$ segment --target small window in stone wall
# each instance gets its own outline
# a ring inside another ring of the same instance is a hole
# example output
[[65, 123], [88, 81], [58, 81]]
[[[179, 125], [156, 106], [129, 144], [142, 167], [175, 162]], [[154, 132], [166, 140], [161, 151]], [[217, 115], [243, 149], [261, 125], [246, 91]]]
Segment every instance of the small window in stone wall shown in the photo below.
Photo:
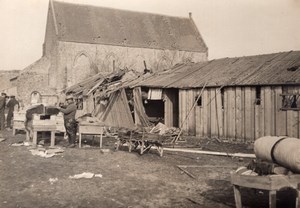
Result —
[[81, 97], [77, 98], [75, 100], [77, 108], [77, 110], [83, 110], [83, 98]]
[[294, 110], [299, 111], [300, 109], [300, 104], [299, 106], [300, 100], [300, 94], [292, 93], [294, 94], [283, 94], [279, 95], [282, 97], [282, 106], [281, 110]]

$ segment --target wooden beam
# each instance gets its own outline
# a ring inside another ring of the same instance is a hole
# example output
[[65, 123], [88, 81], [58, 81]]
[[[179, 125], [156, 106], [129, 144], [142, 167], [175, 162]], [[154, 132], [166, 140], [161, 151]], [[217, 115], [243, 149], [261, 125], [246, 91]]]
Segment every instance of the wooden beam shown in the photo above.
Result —
[[189, 149], [175, 148], [164, 148], [164, 151], [182, 152], [190, 153], [203, 154], [212, 155], [221, 156], [238, 157], [252, 158], [256, 158], [257, 157], [253, 154], [239, 153], [235, 153], [217, 152], [210, 151], [194, 150]]

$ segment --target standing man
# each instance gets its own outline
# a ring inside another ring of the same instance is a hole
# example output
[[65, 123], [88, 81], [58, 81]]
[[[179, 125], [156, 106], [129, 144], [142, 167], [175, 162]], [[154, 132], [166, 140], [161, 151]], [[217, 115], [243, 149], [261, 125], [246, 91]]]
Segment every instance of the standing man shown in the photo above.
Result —
[[6, 93], [1, 93], [0, 100], [0, 130], [4, 130], [5, 126], [5, 114], [6, 98]]
[[77, 107], [74, 102], [74, 99], [72, 95], [67, 95], [66, 98], [67, 104], [66, 108], [64, 108], [58, 107], [58, 108], [64, 115], [64, 123], [66, 131], [68, 137], [69, 145], [66, 147], [73, 148], [77, 145], [75, 145], [77, 129], [77, 124], [75, 118]]
[[19, 103], [15, 98], [15, 96], [10, 96], [10, 99], [7, 104], [8, 109], [7, 120], [7, 126], [8, 130], [12, 128], [11, 123], [11, 119], [12, 121], [14, 109], [17, 104], [19, 110]]

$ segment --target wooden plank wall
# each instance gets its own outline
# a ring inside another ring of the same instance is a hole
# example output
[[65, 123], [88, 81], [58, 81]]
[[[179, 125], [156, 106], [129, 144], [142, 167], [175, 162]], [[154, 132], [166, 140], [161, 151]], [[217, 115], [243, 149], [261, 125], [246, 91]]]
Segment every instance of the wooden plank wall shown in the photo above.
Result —
[[[208, 88], [204, 90], [202, 97], [202, 107], [197, 106], [193, 112], [195, 116], [190, 118], [189, 122], [185, 127], [190, 133], [194, 132], [196, 136], [203, 137], [213, 137], [226, 138], [234, 140], [247, 141], [253, 141], [257, 138], [268, 135], [277, 136], [286, 135], [292, 137], [300, 138], [300, 111], [295, 111], [291, 110], [287, 111], [283, 111], [280, 109], [282, 106], [282, 97], [279, 95], [283, 92], [281, 86], [267, 87], [261, 86], [261, 100], [260, 105], [256, 105], [256, 87], [229, 87], [225, 88], [223, 97], [224, 101], [224, 105], [222, 110], [222, 96], [218, 88]], [[181, 110], [182, 115], [186, 116], [187, 106], [191, 106], [191, 104], [181, 99], [187, 99], [189, 98], [194, 100], [194, 95], [200, 90], [189, 90], [195, 93], [185, 91], [184, 97], [180, 97], [180, 101], [184, 104], [186, 108]], [[300, 86], [296, 87], [287, 87], [287, 93], [300, 93]], [[197, 128], [193, 132], [191, 128]], [[298, 104], [300, 107], [300, 99]]]
[[164, 107], [165, 111], [164, 112], [164, 124], [169, 127], [177, 127], [179, 126], [178, 121], [177, 114], [178, 116], [178, 90], [170, 89], [166, 89], [168, 90], [164, 90], [164, 100], [165, 98]]
[[180, 90], [179, 93], [179, 127], [181, 127], [185, 133], [189, 134], [190, 135], [195, 135], [196, 131], [196, 108], [194, 108], [192, 109], [193, 106], [195, 101], [195, 97], [197, 96], [197, 91], [193, 90]]
[[165, 96], [164, 97], [165, 100], [164, 105], [164, 123], [167, 127], [171, 127], [176, 125], [173, 122], [173, 111], [176, 109], [173, 109], [173, 99], [174, 99], [172, 95], [169, 91], [165, 90], [164, 93]]

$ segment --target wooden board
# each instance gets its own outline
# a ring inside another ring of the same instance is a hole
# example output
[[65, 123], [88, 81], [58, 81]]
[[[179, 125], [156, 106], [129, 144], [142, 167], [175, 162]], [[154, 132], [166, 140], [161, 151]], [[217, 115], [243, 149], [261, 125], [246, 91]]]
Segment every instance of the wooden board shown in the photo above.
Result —
[[211, 136], [218, 136], [218, 131], [217, 120], [216, 97], [216, 93], [214, 88], [212, 88], [208, 91], [210, 91], [210, 105], [209, 103], [210, 109], [210, 116]]
[[207, 89], [204, 89], [203, 94], [203, 100], [202, 98], [203, 105], [203, 131], [205, 136], [209, 136], [210, 131], [208, 127], [209, 116], [208, 105], [209, 100], [208, 91]]
[[261, 89], [261, 102], [260, 111], [261, 109], [260, 114], [260, 137], [264, 136], [265, 134], [265, 91], [263, 87]]
[[236, 137], [236, 133], [235, 129], [236, 129], [235, 110], [235, 88], [230, 87], [227, 92], [228, 94], [228, 137], [231, 138], [235, 139]]
[[236, 127], [235, 132], [236, 130], [236, 137], [237, 139], [241, 139], [242, 137], [243, 126], [242, 119], [242, 113], [243, 115], [242, 107], [243, 103], [242, 102], [242, 91], [240, 87], [237, 87], [236, 90], [235, 94], [236, 94], [235, 104], [236, 108], [235, 117]]
[[224, 116], [222, 106], [222, 97], [220, 89], [218, 89], [216, 93], [216, 111], [217, 121], [218, 135], [219, 137], [223, 137], [224, 135]]
[[254, 128], [253, 123], [254, 117], [254, 113], [252, 109], [253, 108], [254, 110], [254, 104], [252, 101], [252, 90], [250, 87], [246, 87], [245, 90], [245, 139], [248, 140], [253, 140], [254, 138]]
[[272, 100], [271, 91], [271, 87], [264, 87], [264, 91], [265, 97], [264, 96], [265, 110], [265, 126], [265, 135], [272, 135], [272, 107], [271, 107], [273, 103]]
[[227, 138], [228, 136], [228, 96], [227, 89], [224, 89], [224, 114], [223, 112], [224, 118], [224, 127], [223, 131], [224, 133], [224, 137]]
[[187, 96], [188, 96], [187, 98], [189, 102], [188, 103], [188, 123], [187, 121], [189, 128], [189, 135], [195, 135], [196, 132], [195, 127], [196, 129], [195, 118], [195, 110], [194, 106], [196, 98], [196, 92], [193, 90], [188, 90]]
[[282, 93], [282, 88], [281, 86], [279, 87], [274, 88], [275, 96], [275, 135], [282, 136], [288, 135], [287, 134], [287, 112], [282, 110], [281, 111], [282, 103], [282, 96], [280, 96]]
[[261, 131], [260, 127], [261, 129], [261, 123], [260, 125], [261, 120], [260, 115], [261, 117], [261, 103], [260, 105], [256, 105], [255, 103], [255, 139], [259, 138], [261, 134], [260, 131]]

